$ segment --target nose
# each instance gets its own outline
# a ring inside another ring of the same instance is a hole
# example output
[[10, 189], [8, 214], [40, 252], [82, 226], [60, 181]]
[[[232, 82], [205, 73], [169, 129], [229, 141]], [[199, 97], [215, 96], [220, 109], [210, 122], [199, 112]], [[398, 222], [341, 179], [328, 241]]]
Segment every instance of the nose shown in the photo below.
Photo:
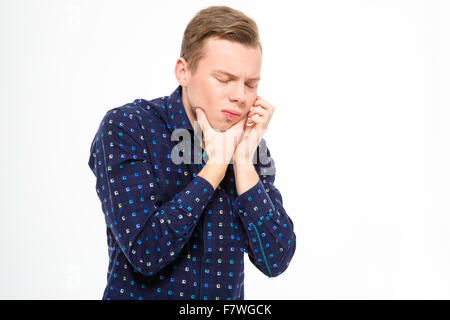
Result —
[[245, 103], [245, 84], [239, 83], [241, 82], [236, 82], [236, 84], [237, 85], [233, 86], [232, 92], [230, 97], [232, 101], [237, 103], [240, 105], [244, 105]]

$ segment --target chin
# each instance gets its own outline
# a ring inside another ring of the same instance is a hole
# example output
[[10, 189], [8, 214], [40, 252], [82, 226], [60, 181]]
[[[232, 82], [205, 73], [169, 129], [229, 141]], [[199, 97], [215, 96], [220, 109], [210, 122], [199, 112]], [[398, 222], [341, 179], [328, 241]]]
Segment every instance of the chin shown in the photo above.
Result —
[[230, 128], [237, 123], [240, 119], [236, 119], [235, 121], [228, 121], [230, 120], [222, 121], [220, 120], [213, 124], [211, 122], [211, 127], [215, 129], [216, 131], [223, 132], [227, 131]]
[[231, 126], [227, 127], [222, 127], [216, 128], [216, 131], [223, 132], [227, 131]]
[[213, 127], [216, 131], [223, 132], [227, 131], [231, 126], [232, 125], [218, 125], [220, 126], [215, 126]]

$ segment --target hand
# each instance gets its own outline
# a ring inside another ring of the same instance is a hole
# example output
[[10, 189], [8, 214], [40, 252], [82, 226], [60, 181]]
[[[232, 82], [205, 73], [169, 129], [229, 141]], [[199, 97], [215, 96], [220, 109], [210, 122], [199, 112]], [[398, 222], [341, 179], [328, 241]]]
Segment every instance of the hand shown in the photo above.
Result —
[[252, 163], [253, 158], [261, 139], [267, 129], [275, 108], [269, 103], [258, 96], [250, 109], [248, 116], [249, 121], [244, 130], [243, 136], [240, 142], [236, 148], [235, 153], [233, 156], [233, 162], [236, 164], [247, 164]]
[[218, 131], [211, 127], [207, 119], [206, 115], [201, 108], [196, 108], [197, 120], [201, 128], [203, 137], [202, 146], [205, 150], [208, 156], [208, 162], [219, 164], [228, 165], [234, 153], [236, 147], [242, 139], [246, 117], [242, 119], [227, 130], [223, 132]]

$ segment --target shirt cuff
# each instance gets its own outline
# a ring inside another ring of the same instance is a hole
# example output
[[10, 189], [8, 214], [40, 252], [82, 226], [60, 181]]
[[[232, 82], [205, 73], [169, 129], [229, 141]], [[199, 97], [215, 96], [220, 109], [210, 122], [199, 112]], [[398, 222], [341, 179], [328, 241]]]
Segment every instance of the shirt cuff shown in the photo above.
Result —
[[260, 225], [263, 220], [266, 219], [268, 220], [276, 211], [271, 199], [267, 193], [263, 184], [260, 179], [253, 187], [252, 187], [237, 197], [234, 201], [234, 206], [238, 211], [242, 221], [245, 225], [245, 227], [249, 227], [250, 223], [257, 223]]
[[200, 176], [196, 176], [183, 190], [179, 195], [176, 201], [178, 205], [178, 208], [182, 209], [186, 212], [188, 216], [194, 215], [196, 219], [200, 216], [206, 206], [211, 200], [215, 191], [213, 187], [207, 180]]

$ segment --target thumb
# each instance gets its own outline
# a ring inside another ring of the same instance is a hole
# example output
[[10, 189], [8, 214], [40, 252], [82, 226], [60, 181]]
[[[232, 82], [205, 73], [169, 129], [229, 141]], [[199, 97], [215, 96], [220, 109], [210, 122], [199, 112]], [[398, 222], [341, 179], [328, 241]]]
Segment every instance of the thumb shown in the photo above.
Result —
[[201, 108], [197, 108], [195, 109], [197, 117], [197, 121], [199, 122], [200, 127], [203, 132], [205, 132], [211, 129], [211, 127], [207, 119], [205, 114]]

